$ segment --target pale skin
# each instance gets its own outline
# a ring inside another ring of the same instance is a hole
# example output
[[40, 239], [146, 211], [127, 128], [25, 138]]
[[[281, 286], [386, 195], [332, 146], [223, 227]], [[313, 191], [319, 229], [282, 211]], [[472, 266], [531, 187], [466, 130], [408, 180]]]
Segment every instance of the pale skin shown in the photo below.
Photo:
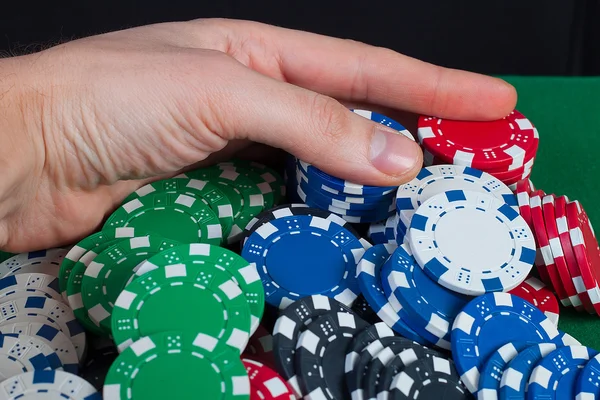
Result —
[[515, 88], [498, 79], [435, 66], [388, 50], [354, 42], [250, 22], [215, 19], [153, 25], [78, 40], [31, 55], [0, 59], [0, 249], [17, 252], [48, 248], [74, 242], [100, 228], [104, 218], [131, 192], [150, 180], [173, 175], [191, 165], [204, 165], [229, 158], [243, 150], [257, 155], [261, 150], [256, 143], [284, 150], [337, 176], [362, 184], [397, 185], [412, 179], [419, 170], [423, 156], [415, 143], [347, 110], [349, 104], [396, 115], [419, 114], [466, 120], [491, 120], [504, 117], [516, 106]]

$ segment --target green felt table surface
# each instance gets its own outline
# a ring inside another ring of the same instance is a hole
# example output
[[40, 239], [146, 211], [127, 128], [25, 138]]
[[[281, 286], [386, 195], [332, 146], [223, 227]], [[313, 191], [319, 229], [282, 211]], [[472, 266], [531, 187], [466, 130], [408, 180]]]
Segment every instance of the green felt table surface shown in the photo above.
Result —
[[[597, 160], [600, 155], [600, 78], [524, 77], [502, 77], [516, 87], [519, 97], [517, 109], [530, 119], [538, 129], [540, 136], [540, 145], [531, 179], [537, 189], [558, 195], [567, 195], [571, 200], [576, 199], [581, 202], [595, 227], [600, 227], [600, 164]], [[600, 350], [600, 317], [576, 312], [572, 309], [562, 308], [560, 313], [559, 328], [569, 333], [585, 345]]]

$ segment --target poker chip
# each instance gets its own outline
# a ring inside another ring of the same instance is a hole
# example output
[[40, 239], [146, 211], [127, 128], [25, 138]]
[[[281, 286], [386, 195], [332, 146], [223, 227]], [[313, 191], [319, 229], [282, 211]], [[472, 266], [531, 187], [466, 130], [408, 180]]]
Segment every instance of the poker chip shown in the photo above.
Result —
[[153, 232], [165, 238], [184, 243], [199, 242], [220, 245], [222, 241], [222, 229], [217, 216], [207, 203], [202, 202], [195, 197], [182, 193], [158, 192], [153, 194], [138, 198], [125, 203], [110, 216], [104, 225], [103, 230], [122, 227], [132, 227], [141, 231]]
[[[359, 293], [358, 283], [355, 274], [357, 264], [365, 251], [365, 243], [359, 240], [346, 229], [333, 221], [313, 216], [298, 215], [291, 217], [283, 217], [264, 224], [254, 231], [248, 238], [242, 250], [242, 257], [255, 266], [261, 278], [264, 288], [266, 301], [273, 306], [284, 308], [292, 302], [306, 296], [314, 294], [324, 294], [350, 306]], [[311, 252], [304, 251], [305, 248], [312, 248]], [[319, 276], [318, 280], [313, 279], [313, 276]]]
[[171, 265], [182, 264], [201, 264], [213, 266], [227, 272], [242, 291], [248, 303], [251, 313], [251, 333], [256, 330], [263, 315], [265, 294], [262, 283], [254, 265], [250, 264], [244, 259], [232, 251], [216, 246], [198, 243], [194, 243], [170, 248], [150, 257], [139, 265], [135, 275], [142, 276], [151, 271]]
[[241, 359], [246, 369], [250, 382], [250, 400], [296, 400], [292, 390], [284, 379], [279, 376], [275, 371], [261, 363], [250, 359]]
[[535, 189], [532, 183], [529, 179], [523, 179], [518, 182], [516, 188], [516, 196], [520, 214], [529, 226], [533, 229], [531, 217], [530, 199], [530, 195]]
[[103, 331], [109, 333], [111, 332], [111, 319], [113, 304], [127, 283], [134, 273], [135, 268], [152, 256], [178, 245], [180, 243], [151, 234], [149, 235], [139, 236], [119, 241], [96, 256], [85, 269], [81, 282], [81, 294], [83, 305], [92, 321]]
[[[387, 400], [390, 395], [390, 391], [393, 380], [395, 376], [418, 360], [431, 357], [439, 357], [443, 358], [443, 355], [437, 351], [414, 342], [408, 345], [391, 358], [383, 370], [376, 385], [377, 400]], [[386, 352], [385, 348], [376, 357], [385, 356]], [[368, 383], [370, 372], [366, 377]]]
[[42, 348], [37, 347], [31, 343], [31, 336], [16, 334], [5, 334], [0, 336], [0, 357], [3, 361], [0, 365], [0, 380], [5, 381], [21, 373], [37, 370], [50, 370], [51, 368], [48, 359], [44, 353]]
[[[416, 263], [407, 246], [401, 245], [394, 252], [384, 270], [389, 267], [389, 272], [384, 274], [394, 295], [403, 306], [402, 310], [407, 320], [413, 321], [412, 327], [418, 334], [427, 339], [433, 335], [433, 342], [445, 348], [449, 348], [450, 327], [458, 314], [471, 298], [456, 292], [449, 290], [433, 281], [424, 272]], [[439, 339], [446, 340], [448, 346], [444, 345]]]
[[356, 238], [360, 239], [361, 237], [354, 229], [352, 225], [337, 215], [325, 210], [320, 209], [307, 206], [306, 204], [287, 204], [264, 211], [250, 221], [244, 230], [244, 235], [243, 244], [247, 239], [247, 237], [264, 224], [277, 219], [297, 215], [306, 215], [319, 217], [330, 220], [343, 227], [353, 234]]
[[18, 254], [0, 263], [0, 278], [25, 273], [43, 273], [58, 277], [61, 262], [68, 251], [62, 248], [54, 248], [56, 249], [45, 250]]
[[576, 201], [566, 204], [566, 219], [573, 250], [581, 273], [582, 283], [587, 291], [596, 313], [600, 314], [600, 292], [597, 281], [600, 276], [600, 250], [590, 221], [585, 211], [581, 206], [579, 202]]
[[[121, 352], [109, 370], [103, 390], [103, 400], [132, 399], [162, 398], [184, 399], [201, 390], [203, 398], [212, 399], [218, 398], [226, 400], [238, 398], [247, 398], [250, 394], [250, 385], [247, 373], [237, 351], [215, 337], [202, 333], [175, 330], [142, 337]], [[177, 384], [164, 384], [170, 381]], [[136, 371], [135, 375], [130, 371]]]
[[519, 112], [515, 110], [505, 118], [495, 121], [465, 122], [467, 121], [448, 120], [432, 117], [420, 117], [418, 124], [418, 138], [420, 143], [431, 152], [448, 163], [467, 166], [484, 170], [490, 168], [498, 170], [511, 170], [524, 165], [527, 161], [537, 150], [539, 135], [532, 123]]
[[64, 302], [64, 300], [59, 292], [58, 277], [41, 273], [22, 273], [24, 274], [11, 275], [0, 279], [0, 299], [10, 296], [18, 292], [25, 294], [34, 292], [37, 295], [41, 294], [57, 301]]
[[[228, 198], [230, 200], [234, 215], [234, 223], [227, 239], [227, 243], [232, 243], [240, 240], [244, 229], [250, 220], [263, 211], [265, 202], [261, 190], [256, 183], [243, 174], [238, 172], [237, 169], [222, 169], [217, 166], [204, 168], [191, 171], [182, 176], [197, 179], [206, 180], [217, 185]], [[219, 243], [207, 242], [218, 245]]]
[[102, 246], [106, 246], [107, 242], [113, 241], [119, 238], [128, 238], [136, 236], [134, 228], [117, 228], [113, 230], [104, 230], [93, 234], [83, 239], [72, 247], [67, 253], [61, 263], [58, 277], [60, 290], [66, 300], [68, 296], [67, 293], [67, 284], [72, 270], [77, 262], [87, 253], [94, 257], [100, 252], [98, 248]]
[[385, 295], [384, 287], [385, 283], [381, 276], [381, 270], [397, 246], [393, 244], [382, 244], [374, 246], [367, 250], [357, 267], [358, 279], [359, 287], [362, 294], [372, 309], [376, 312], [378, 317], [395, 331], [405, 337], [418, 342], [423, 342], [423, 339], [404, 321]]
[[555, 210], [555, 219], [560, 242], [564, 255], [565, 260], [574, 285], [578, 295], [586, 311], [591, 314], [595, 314], [594, 304], [583, 281], [581, 271], [574, 253], [569, 233], [569, 230], [566, 219], [566, 205], [569, 201], [566, 196], [559, 196], [555, 198], [554, 206]]
[[[432, 197], [422, 204], [413, 216], [410, 228], [409, 243], [416, 260], [429, 276], [441, 285], [451, 290], [468, 295], [478, 295], [493, 291], [507, 291], [515, 287], [526, 278], [532, 267], [536, 254], [534, 237], [529, 227], [518, 213], [507, 204], [488, 194], [459, 190], [452, 190]], [[506, 274], [505, 270], [510, 270], [511, 274]]]
[[274, 326], [273, 333], [273, 347], [276, 369], [294, 390], [298, 397], [302, 397], [303, 393], [298, 380], [297, 370], [295, 363], [295, 357], [298, 339], [310, 323], [322, 316], [331, 313], [346, 313], [352, 315], [352, 311], [343, 304], [331, 298], [321, 295], [312, 295], [294, 302], [282, 311]]
[[344, 380], [344, 367], [345, 351], [354, 336], [369, 325], [353, 314], [342, 312], [329, 312], [321, 316], [309, 324], [299, 337], [296, 348], [295, 365], [300, 385], [301, 393], [310, 398], [334, 399], [349, 398]]
[[502, 181], [487, 173], [468, 167], [453, 165], [439, 165], [423, 168], [413, 180], [399, 187], [396, 196], [396, 208], [399, 214], [403, 216], [409, 226], [414, 212], [428, 199], [438, 194], [457, 189], [490, 194], [517, 209], [518, 204], [514, 194]]
[[275, 197], [274, 193], [273, 188], [260, 174], [253, 170], [249, 168], [238, 168], [235, 164], [231, 162], [225, 163], [220, 163], [216, 166], [221, 169], [235, 172], [245, 176], [259, 189], [262, 195], [263, 199], [263, 209], [269, 209], [273, 207], [275, 202]]
[[101, 394], [97, 392], [94, 387], [83, 379], [71, 373], [63, 371], [37, 371], [26, 372], [9, 378], [1, 382], [0, 399], [5, 400], [28, 399], [58, 399], [56, 398], [71, 400], [79, 399], [86, 400], [102, 400]]
[[517, 341], [533, 344], [544, 342], [558, 342], [561, 337], [555, 325], [538, 309], [529, 303], [516, 296], [507, 293], [495, 292], [480, 296], [470, 301], [458, 315], [454, 322], [451, 335], [452, 355], [461, 378], [468, 390], [474, 394], [477, 390], [481, 368], [492, 353], [506, 343]]
[[[280, 174], [276, 170], [258, 162], [239, 159], [234, 159], [228, 162], [222, 162], [218, 164], [222, 168], [232, 165], [250, 170], [254, 172], [260, 176], [264, 182], [268, 183], [273, 194], [273, 205], [279, 204], [281, 199], [285, 194], [283, 181]], [[261, 189], [261, 192], [266, 192], [269, 190], [265, 189]]]
[[79, 359], [75, 347], [68, 337], [63, 332], [48, 324], [30, 321], [30, 322], [3, 324], [0, 327], [0, 333], [4, 335], [9, 334], [26, 335], [37, 339], [46, 345], [47, 348], [51, 350], [50, 354], [45, 354], [52, 369], [60, 369], [73, 374], [77, 374], [79, 370]]
[[527, 342], [515, 341], [502, 346], [492, 354], [483, 365], [479, 381], [477, 396], [477, 400], [487, 400], [498, 399], [498, 393], [503, 373], [508, 363], [516, 357], [519, 352], [530, 346]]
[[596, 354], [580, 371], [575, 383], [575, 391], [576, 399], [586, 400], [589, 399], [595, 399], [600, 397], [600, 355]]
[[372, 324], [374, 324], [381, 321], [381, 320], [375, 311], [371, 307], [363, 295], [361, 293], [357, 298], [352, 305], [351, 310], [364, 320]]
[[[175, 331], [181, 329], [192, 330], [201, 334], [220, 339], [228, 345], [242, 352], [248, 341], [250, 334], [250, 312], [248, 303], [241, 289], [232, 279], [230, 274], [208, 265], [181, 263], [166, 266], [147, 273], [130, 283], [119, 295], [115, 302], [111, 319], [113, 340], [121, 352], [142, 337], [161, 332], [167, 329]], [[202, 310], [202, 318], [191, 318], [193, 310]]]
[[540, 360], [557, 348], [556, 343], [538, 343], [523, 349], [508, 363], [502, 374], [498, 393], [500, 399], [525, 399], [529, 379], [534, 368]]
[[528, 398], [533, 400], [544, 399], [562, 399], [573, 398], [575, 391], [576, 379], [581, 370], [590, 359], [598, 354], [597, 351], [584, 346], [567, 346], [558, 348], [541, 359], [532, 372], [527, 389], [528, 393]]
[[581, 300], [578, 295], [567, 265], [559, 238], [554, 209], [554, 195], [547, 195], [542, 198], [542, 208], [545, 226], [550, 248], [556, 269], [563, 289], [568, 297], [571, 306], [575, 307], [576, 310], [583, 311], [583, 305]]
[[418, 360], [399, 373], [392, 382], [390, 392], [391, 399], [431, 399], [458, 400], [462, 399], [467, 400], [471, 398], [470, 394], [461, 383], [457, 372], [451, 360], [433, 356], [434, 357], [425, 358]]
[[271, 368], [275, 369], [275, 360], [273, 352], [273, 336], [266, 328], [261, 325], [260, 324], [250, 338], [243, 355], [255, 361], [261, 362]]
[[174, 192], [187, 194], [209, 205], [218, 218], [222, 228], [223, 237], [226, 237], [230, 232], [234, 222], [233, 210], [230, 201], [219, 187], [212, 183], [204, 180], [183, 178], [175, 178], [171, 179], [160, 180], [146, 185], [137, 190], [129, 195], [123, 202], [123, 205], [135, 199], [156, 193]]
[[362, 352], [366, 350], [370, 344], [382, 338], [394, 336], [394, 333], [385, 323], [381, 322], [370, 326], [359, 332], [354, 338], [347, 348], [347, 352], [345, 358], [344, 370], [346, 385], [350, 394], [353, 398], [357, 396], [354, 392], [363, 389], [359, 386], [362, 380], [362, 373], [356, 380], [355, 377], [355, 371], [361, 368], [364, 369], [366, 365], [357, 366], [357, 365], [361, 359]]
[[356, 400], [360, 400], [364, 398], [364, 381], [368, 373], [367, 369], [369, 365], [377, 355], [387, 347], [408, 346], [410, 341], [402, 337], [392, 336], [394, 337], [385, 337], [374, 341], [367, 346], [361, 351], [360, 356], [356, 364], [351, 371], [346, 371], [346, 383], [351, 395], [352, 399]]
[[54, 326], [64, 333], [74, 345], [79, 360], [83, 359], [86, 349], [86, 333], [76, 320], [72, 310], [66, 305], [62, 303], [44, 296], [29, 296], [0, 303], [0, 308], [2, 312], [0, 315], [0, 326], [2, 325], [20, 322], [19, 317], [29, 319], [33, 316], [43, 316], [54, 323]]
[[529, 302], [538, 308], [556, 325], [558, 325], [559, 315], [559, 305], [557, 300], [553, 293], [541, 281], [534, 277], [530, 277], [514, 289], [509, 292]]

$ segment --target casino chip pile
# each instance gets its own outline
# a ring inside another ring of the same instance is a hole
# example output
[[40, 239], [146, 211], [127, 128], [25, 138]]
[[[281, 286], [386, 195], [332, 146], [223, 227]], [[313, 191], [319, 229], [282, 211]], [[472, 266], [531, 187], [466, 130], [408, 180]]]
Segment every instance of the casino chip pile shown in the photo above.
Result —
[[[426, 117], [420, 119], [418, 136], [429, 161], [415, 179], [399, 187], [365, 186], [342, 180], [290, 155], [282, 179], [277, 171], [258, 163], [234, 160], [151, 183], [128, 196], [101, 229], [71, 247], [11, 256], [0, 264], [0, 300], [5, 302], [0, 322], [0, 377], [0, 399], [35, 398], [106, 399], [184, 398], [278, 400], [303, 397], [309, 399], [529, 399], [600, 399], [600, 356], [557, 328], [561, 304], [596, 314], [599, 310], [600, 248], [580, 203], [536, 190], [528, 178], [538, 146], [538, 131], [516, 110], [505, 119], [489, 123], [445, 121]], [[413, 137], [402, 125], [380, 114], [354, 109], [358, 114]]]
[[418, 139], [424, 151], [424, 162], [426, 166], [441, 164], [451, 164], [474, 168], [489, 173], [513, 189], [518, 181], [528, 179], [531, 174], [539, 144], [539, 135], [537, 130], [529, 120], [515, 109], [511, 114], [500, 120], [488, 122], [471, 122], [450, 120], [433, 117], [423, 116], [418, 120]]

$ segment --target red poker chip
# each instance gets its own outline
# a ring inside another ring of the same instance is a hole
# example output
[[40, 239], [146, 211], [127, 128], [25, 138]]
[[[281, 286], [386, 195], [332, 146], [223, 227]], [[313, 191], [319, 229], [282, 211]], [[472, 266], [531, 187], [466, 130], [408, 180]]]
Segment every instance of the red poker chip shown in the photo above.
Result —
[[516, 179], [521, 180], [530, 175], [532, 171], [533, 165], [535, 160], [533, 159], [526, 163], [523, 167], [519, 167], [518, 169], [509, 171], [501, 172], [497, 172], [488, 170], [487, 172], [502, 181], [510, 181]]
[[557, 325], [558, 324], [560, 307], [556, 298], [550, 289], [541, 281], [534, 277], [530, 277], [508, 293], [516, 295], [538, 307], [549, 319]]
[[269, 331], [260, 324], [251, 337], [244, 351], [244, 356], [247, 356], [264, 364], [271, 368], [275, 368], [275, 364], [273, 350], [273, 337]]
[[250, 400], [293, 400], [296, 398], [291, 387], [288, 384], [276, 371], [257, 361], [245, 358], [242, 361], [247, 371], [250, 382]]
[[594, 314], [595, 310], [589, 295], [588, 291], [583, 282], [581, 271], [574, 253], [573, 250], [566, 218], [566, 205], [569, 201], [566, 196], [555, 197], [555, 202], [554, 206], [556, 223], [561, 244], [566, 262], [575, 287], [581, 300], [582, 300], [583, 305], [588, 313]]
[[576, 310], [583, 311], [584, 307], [573, 282], [573, 280], [566, 262], [560, 241], [555, 215], [554, 195], [545, 195], [542, 200], [542, 209], [546, 231], [548, 238], [549, 244], [554, 261], [557, 270], [564, 290], [569, 297], [569, 300]]
[[593, 228], [585, 211], [577, 200], [566, 204], [566, 218], [572, 247], [580, 269], [583, 283], [589, 295], [591, 301], [597, 314], [600, 315], [600, 290], [598, 286], [598, 279], [600, 276], [600, 249]]
[[539, 135], [532, 123], [519, 112], [514, 110], [511, 114], [502, 119], [494, 121], [462, 121], [442, 119], [434, 117], [420, 117], [418, 123], [418, 138], [421, 144], [432, 154], [448, 163], [472, 167], [486, 171], [492, 169], [509, 171], [523, 166], [527, 159], [532, 159], [528, 155], [535, 154], [539, 141]]
[[[542, 199], [545, 194], [543, 191], [539, 190], [532, 193], [530, 205], [532, 217], [533, 231], [536, 238], [538, 249], [542, 256], [543, 263], [536, 263], [541, 279], [549, 286], [554, 289], [558, 296], [561, 303], [565, 306], [571, 306], [570, 300], [563, 287], [555, 264], [545, 226], [542, 208]], [[546, 281], [543, 279], [549, 279]]]
[[531, 218], [530, 199], [530, 195], [535, 189], [532, 183], [529, 179], [525, 179], [520, 181], [516, 185], [516, 194], [519, 210], [521, 215], [526, 222], [533, 230]]

